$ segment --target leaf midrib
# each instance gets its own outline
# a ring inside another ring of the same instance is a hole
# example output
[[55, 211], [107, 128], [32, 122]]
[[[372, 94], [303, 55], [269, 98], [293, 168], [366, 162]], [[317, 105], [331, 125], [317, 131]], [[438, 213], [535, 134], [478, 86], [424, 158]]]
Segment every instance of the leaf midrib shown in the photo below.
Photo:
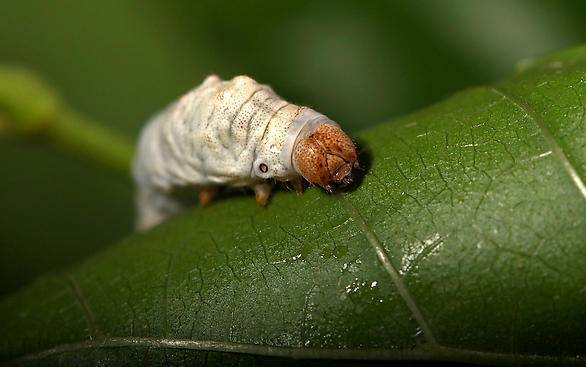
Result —
[[38, 360], [60, 354], [88, 350], [133, 347], [208, 351], [249, 354], [276, 357], [304, 359], [359, 360], [426, 360], [471, 363], [493, 364], [570, 365], [586, 366], [586, 360], [578, 357], [554, 357], [543, 355], [511, 354], [460, 349], [439, 346], [419, 347], [411, 349], [335, 349], [284, 347], [276, 347], [263, 345], [217, 341], [143, 337], [109, 337], [100, 339], [68, 344], [64, 344], [42, 351], [28, 354], [12, 361], [17, 364]]

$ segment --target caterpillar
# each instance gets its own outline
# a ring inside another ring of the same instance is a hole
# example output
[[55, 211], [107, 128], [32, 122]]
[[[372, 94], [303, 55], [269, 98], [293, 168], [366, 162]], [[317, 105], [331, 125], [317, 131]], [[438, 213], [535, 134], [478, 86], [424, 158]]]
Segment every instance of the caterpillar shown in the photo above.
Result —
[[137, 230], [145, 230], [192, 205], [197, 190], [200, 204], [205, 207], [214, 199], [220, 187], [249, 187], [254, 190], [257, 203], [266, 207], [272, 190], [272, 181], [287, 182], [298, 192], [303, 191], [303, 179], [330, 192], [335, 188], [352, 184], [352, 170], [358, 166], [356, 150], [352, 141], [334, 121], [308, 107], [294, 105], [282, 99], [267, 85], [260, 84], [245, 75], [225, 81], [212, 74], [201, 84], [149, 120], [140, 134], [132, 169], [133, 176], [136, 184]]

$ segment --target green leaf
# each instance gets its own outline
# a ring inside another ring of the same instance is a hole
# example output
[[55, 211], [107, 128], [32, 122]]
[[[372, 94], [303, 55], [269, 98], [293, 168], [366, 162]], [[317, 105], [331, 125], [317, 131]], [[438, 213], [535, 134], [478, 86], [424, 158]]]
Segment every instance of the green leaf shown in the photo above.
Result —
[[48, 275], [0, 302], [0, 355], [3, 360], [24, 364], [178, 364], [207, 363], [216, 365], [294, 363], [300, 359], [317, 359], [317, 363], [339, 359], [394, 360], [414, 359], [502, 364], [531, 363], [584, 364], [586, 308], [586, 108], [586, 46], [522, 64], [517, 75], [508, 82], [467, 90], [425, 110], [364, 132], [359, 138], [372, 163], [359, 187], [351, 193], [329, 196], [313, 188], [300, 196], [290, 192], [276, 193], [268, 209], [258, 208], [250, 196], [225, 198], [206, 209], [194, 209], [145, 234], [136, 234], [94, 256], [68, 273]]

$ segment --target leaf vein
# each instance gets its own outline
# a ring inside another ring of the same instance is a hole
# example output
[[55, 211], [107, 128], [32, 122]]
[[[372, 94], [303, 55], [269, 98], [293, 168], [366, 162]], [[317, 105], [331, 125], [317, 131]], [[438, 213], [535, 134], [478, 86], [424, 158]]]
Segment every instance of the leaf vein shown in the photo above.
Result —
[[550, 130], [544, 122], [541, 116], [534, 111], [522, 97], [513, 95], [506, 92], [499, 88], [493, 86], [488, 88], [489, 90], [515, 105], [518, 109], [529, 117], [538, 127], [554, 154], [562, 164], [565, 170], [580, 193], [582, 197], [586, 200], [586, 186], [583, 179], [579, 174], [573, 163], [570, 160]]
[[363, 232], [368, 241], [375, 251], [377, 258], [391, 278], [403, 300], [413, 315], [424, 334], [427, 341], [430, 345], [439, 346], [427, 321], [400, 275], [390, 260], [382, 244], [374, 232], [365, 221], [355, 206], [347, 198], [343, 197], [341, 199], [349, 214], [356, 222]]
[[81, 308], [85, 317], [88, 328], [90, 339], [95, 339], [102, 335], [102, 334], [96, 323], [95, 317], [77, 281], [74, 276], [70, 273], [66, 273], [63, 275], [65, 280], [74, 295], [77, 302]]

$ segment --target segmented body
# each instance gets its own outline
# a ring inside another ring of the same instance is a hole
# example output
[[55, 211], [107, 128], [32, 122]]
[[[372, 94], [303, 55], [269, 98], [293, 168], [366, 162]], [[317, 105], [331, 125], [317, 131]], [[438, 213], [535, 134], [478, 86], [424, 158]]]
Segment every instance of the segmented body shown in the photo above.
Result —
[[299, 176], [292, 164], [292, 151], [297, 140], [305, 136], [319, 124], [336, 124], [325, 116], [309, 108], [290, 104], [278, 96], [269, 86], [260, 84], [245, 75], [224, 82], [216, 76], [210, 76], [198, 87], [188, 93], [148, 122], [141, 134], [133, 167], [133, 174], [138, 187], [137, 198], [137, 227], [144, 229], [156, 224], [168, 216], [184, 210], [193, 200], [185, 200], [183, 188], [203, 188], [213, 186], [250, 186], [260, 181], [271, 179], [286, 181]]

